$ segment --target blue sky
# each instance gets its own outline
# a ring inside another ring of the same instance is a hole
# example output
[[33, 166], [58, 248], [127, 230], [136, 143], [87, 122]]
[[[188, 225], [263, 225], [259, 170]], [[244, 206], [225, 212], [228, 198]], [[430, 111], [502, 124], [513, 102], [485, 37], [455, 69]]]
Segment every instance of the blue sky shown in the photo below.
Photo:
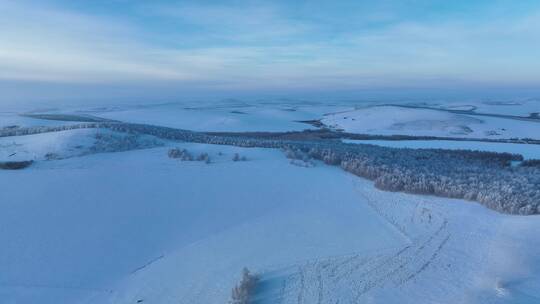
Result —
[[435, 91], [526, 92], [540, 90], [540, 0], [446, 1], [433, 0], [373, 1], [216, 1], [40, 0], [0, 0], [0, 88], [5, 92], [1, 99], [66, 98], [85, 96], [89, 98], [126, 97], [170, 99], [205, 94], [228, 97], [245, 94], [274, 93], [281, 96], [323, 93], [354, 96], [358, 92], [388, 92]]

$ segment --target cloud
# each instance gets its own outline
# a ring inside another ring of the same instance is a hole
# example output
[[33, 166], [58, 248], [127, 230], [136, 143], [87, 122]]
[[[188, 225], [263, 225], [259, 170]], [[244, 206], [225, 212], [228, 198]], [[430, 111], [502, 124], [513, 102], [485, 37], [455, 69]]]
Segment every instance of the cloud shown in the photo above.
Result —
[[190, 75], [157, 63], [151, 60], [154, 50], [141, 42], [130, 38], [134, 33], [134, 29], [127, 24], [110, 19], [100, 18], [83, 14], [27, 5], [0, 2], [1, 11], [0, 34], [0, 78], [7, 79], [34, 80], [65, 82], [92, 82], [125, 81], [144, 79], [190, 79]]
[[316, 26], [305, 22], [301, 22], [287, 16], [286, 10], [276, 5], [257, 3], [205, 5], [190, 3], [192, 4], [170, 5], [149, 4], [138, 8], [144, 14], [161, 18], [168, 18], [179, 30], [179, 34], [192, 34], [187, 39], [203, 40], [208, 47], [221, 43], [231, 43], [249, 45], [271, 45], [302, 38], [311, 31], [315, 30]]
[[540, 63], [536, 58], [540, 47], [540, 23], [540, 14], [533, 12], [526, 16], [510, 19], [496, 19], [488, 22], [468, 21], [454, 21], [434, 23], [398, 23], [386, 28], [361, 34], [354, 34], [349, 37], [356, 48], [364, 50], [365, 54], [370, 54], [370, 60], [366, 60], [382, 70], [392, 71], [402, 75], [408, 73], [413, 75], [452, 78], [477, 83], [510, 84], [540, 84]]
[[536, 58], [540, 48], [540, 14], [532, 11], [525, 15], [493, 20], [459, 19], [440, 21], [427, 20], [401, 21], [397, 20], [375, 27], [366, 27], [335, 31], [311, 20], [297, 18], [283, 7], [259, 3], [231, 6], [191, 4], [166, 6], [154, 4], [138, 7], [136, 19], [163, 23], [167, 26], [150, 27], [121, 15], [101, 16], [28, 2], [10, 2], [0, 0], [0, 79], [12, 81], [35, 81], [71, 84], [112, 84], [142, 86], [162, 83], [173, 86], [187, 86], [207, 90], [224, 90], [353, 89], [395, 87], [441, 87], [487, 85], [513, 85], [534, 86], [540, 84], [540, 63]]
[[[3, 16], [0, 26], [0, 79], [61, 82], [74, 83], [92, 83], [157, 81], [171, 81], [221, 83], [229, 82], [231, 77], [245, 78], [269, 64], [281, 60], [279, 56], [285, 52], [272, 46], [228, 45], [223, 46], [208, 44], [195, 48], [170, 47], [154, 44], [139, 37], [158, 33], [140, 33], [140, 27], [120, 20], [103, 18], [70, 11], [25, 5], [0, 2]], [[165, 10], [171, 17], [181, 16], [184, 21], [207, 27], [219, 26], [220, 22], [225, 25], [219, 34], [203, 34], [210, 37], [217, 35], [237, 40], [268, 39], [273, 36], [285, 37], [285, 32], [290, 33], [296, 32], [283, 23], [276, 21], [276, 13], [268, 8], [250, 8], [241, 12], [223, 7], [215, 7], [205, 8], [192, 6]], [[160, 8], [156, 13], [164, 13], [164, 8]], [[245, 14], [245, 18], [234, 18]]]

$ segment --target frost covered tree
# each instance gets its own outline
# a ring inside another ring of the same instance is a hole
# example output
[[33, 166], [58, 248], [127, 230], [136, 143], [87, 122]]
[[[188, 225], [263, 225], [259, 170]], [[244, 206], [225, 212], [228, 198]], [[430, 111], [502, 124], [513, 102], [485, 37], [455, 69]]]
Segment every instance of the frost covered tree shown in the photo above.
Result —
[[235, 162], [240, 161], [247, 161], [247, 158], [245, 156], [241, 156], [237, 153], [236, 152], [233, 156], [232, 160]]
[[193, 160], [193, 156], [185, 149], [175, 148], [173, 148], [168, 151], [168, 156], [171, 158], [179, 159], [183, 161], [191, 161]]
[[210, 157], [208, 154], [209, 153], [202, 153], [197, 156], [197, 161], [202, 161], [206, 163], [207, 164], [209, 164], [211, 162]]
[[241, 281], [232, 289], [231, 298], [230, 304], [248, 304], [250, 299], [254, 292], [258, 279], [256, 275], [251, 274], [247, 268], [243, 268]]

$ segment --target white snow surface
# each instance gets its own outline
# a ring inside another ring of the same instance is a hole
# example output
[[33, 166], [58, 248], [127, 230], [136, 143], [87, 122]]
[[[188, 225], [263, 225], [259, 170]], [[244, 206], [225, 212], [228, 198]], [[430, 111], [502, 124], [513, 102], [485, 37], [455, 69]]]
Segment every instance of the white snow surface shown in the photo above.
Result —
[[528, 99], [524, 100], [510, 100], [488, 101], [458, 102], [460, 101], [447, 102], [433, 106], [441, 108], [456, 110], [473, 110], [479, 113], [484, 113], [508, 115], [512, 115], [526, 117], [533, 113], [540, 113], [540, 99]]
[[72, 155], [79, 153], [93, 145], [95, 140], [94, 136], [98, 130], [92, 129], [80, 129], [78, 130], [73, 130], [24, 136], [8, 137], [0, 138], [0, 161], [42, 160], [45, 159], [45, 154], [50, 153], [61, 154], [65, 156]]
[[[0, 243], [7, 244], [0, 253], [0, 294], [4, 303], [137, 303], [227, 303], [231, 288], [238, 282], [241, 268], [247, 267], [261, 276], [256, 295], [257, 303], [488, 303], [534, 303], [538, 298], [540, 244], [538, 216], [521, 217], [497, 214], [475, 203], [378, 191], [368, 182], [336, 168], [319, 164], [311, 169], [293, 166], [276, 150], [178, 143], [174, 145], [196, 153], [210, 153], [212, 163], [178, 161], [167, 157], [167, 147], [116, 153], [104, 153], [53, 161], [42, 161], [23, 171], [1, 171], [2, 198], [0, 202]], [[246, 156], [248, 161], [232, 162], [234, 152]]]
[[[130, 136], [123, 133], [113, 132], [106, 129], [75, 129], [71, 130], [22, 136], [0, 137], [0, 161], [21, 161], [30, 160], [34, 161], [45, 160], [48, 158], [67, 158], [105, 151], [114, 151], [119, 146], [124, 146], [126, 144], [119, 142]], [[131, 136], [134, 140], [130, 148], [145, 148], [160, 145], [161, 141], [149, 136]]]
[[0, 128], [16, 126], [21, 127], [49, 126], [68, 125], [76, 124], [78, 122], [64, 121], [57, 121], [42, 119], [38, 119], [20, 115], [23, 113], [13, 112], [0, 112]]
[[464, 115], [429, 109], [405, 108], [393, 106], [375, 106], [334, 113], [326, 116], [321, 120], [324, 124], [334, 129], [338, 129], [353, 133], [381, 135], [441, 136], [452, 137], [485, 138], [529, 138], [540, 139], [540, 122], [517, 120], [504, 118]]
[[[52, 162], [42, 162], [24, 171], [2, 172], [0, 179], [2, 185], [11, 184], [3, 190], [0, 241], [9, 246], [0, 252], [4, 271], [0, 275], [4, 299], [20, 300], [20, 294], [7, 287], [26, 288], [38, 297], [45, 299], [89, 293], [91, 297], [117, 287], [110, 282], [121, 279], [128, 281], [138, 277], [136, 269], [162, 255], [164, 260], [173, 260], [172, 255], [180, 255], [182, 265], [161, 286], [179, 285], [177, 289], [153, 295], [166, 302], [173, 296], [188, 297], [205, 304], [205, 299], [196, 297], [201, 290], [188, 288], [192, 284], [200, 284], [200, 288], [225, 302], [231, 286], [239, 272], [238, 264], [249, 266], [286, 263], [320, 255], [335, 255], [353, 251], [375, 250], [404, 243], [404, 239], [390, 228], [370, 209], [360, 205], [352, 184], [354, 179], [335, 168], [320, 166], [311, 170], [289, 165], [279, 151], [254, 149], [248, 150], [227, 147], [183, 144], [192, 152], [209, 152], [215, 163], [208, 165], [201, 162], [181, 162], [167, 158], [166, 148], [120, 153], [101, 154]], [[232, 155], [238, 151], [250, 160], [243, 162], [232, 162]], [[221, 288], [209, 279], [214, 275], [227, 279]], [[368, 230], [373, 237], [366, 238], [356, 237]], [[23, 292], [29, 302], [37, 299]], [[334, 176], [329, 184], [327, 175]], [[75, 300], [69, 297], [60, 302]]]
[[315, 127], [300, 121], [317, 119], [327, 112], [338, 110], [352, 109], [351, 105], [334, 107], [319, 105], [257, 104], [250, 104], [198, 107], [181, 104], [168, 104], [143, 107], [130, 107], [99, 111], [92, 113], [100, 117], [128, 122], [153, 124], [170, 127], [200, 131], [284, 131], [312, 129]]
[[[321, 163], [309, 168], [294, 166], [278, 150], [164, 142], [165, 147], [157, 147], [153, 138], [141, 138], [132, 147], [140, 150], [112, 153], [88, 153], [109, 151], [96, 148], [96, 132], [109, 132], [101, 130], [72, 130], [60, 132], [0, 139], [0, 160], [9, 160], [13, 151], [22, 159], [37, 160], [30, 168], [14, 171], [0, 169], [0, 303], [159, 304], [179, 303], [200, 304], [229, 303], [231, 288], [239, 282], [242, 268], [246, 267], [260, 276], [253, 303], [332, 303], [540, 303], [540, 216], [515, 216], [496, 213], [474, 202], [379, 191], [370, 182]], [[151, 108], [102, 110], [96, 116], [190, 129], [223, 131], [287, 130], [306, 127], [293, 121], [321, 117], [336, 119], [342, 115], [363, 120], [363, 127], [351, 123], [348, 127], [360, 130], [370, 124], [373, 132], [392, 132], [396, 130], [413, 134], [447, 134], [466, 126], [481, 134], [479, 127], [498, 122], [483, 118], [464, 116], [437, 111], [397, 109], [393, 107], [377, 107], [322, 116], [326, 112], [341, 112], [347, 108], [280, 110], [264, 106], [237, 110], [251, 114], [230, 113], [231, 109], [171, 110], [170, 105]], [[194, 155], [209, 153], [212, 163], [180, 161], [166, 157], [169, 147], [186, 148]], [[535, 123], [505, 120], [511, 126], [522, 131]], [[63, 159], [46, 161], [43, 156], [52, 151]], [[112, 148], [123, 137], [110, 131]], [[235, 152], [247, 157], [247, 161], [232, 162]]]

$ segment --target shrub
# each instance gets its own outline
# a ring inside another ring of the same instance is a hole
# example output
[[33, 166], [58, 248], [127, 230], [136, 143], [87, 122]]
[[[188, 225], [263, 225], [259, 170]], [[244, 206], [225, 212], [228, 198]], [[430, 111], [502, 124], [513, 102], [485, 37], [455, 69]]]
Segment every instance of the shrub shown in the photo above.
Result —
[[33, 161], [29, 160], [31, 161], [16, 161], [0, 162], [0, 169], [11, 170], [16, 170], [23, 169], [30, 166], [33, 162]]
[[310, 168], [315, 166], [315, 163], [311, 160], [306, 161], [302, 160], [295, 159], [291, 159], [290, 162], [290, 164], [301, 167]]
[[208, 164], [209, 162], [210, 164], [210, 158], [208, 154], [209, 153], [202, 153], [197, 156], [197, 161], [202, 161]]
[[232, 290], [231, 299], [230, 304], [248, 304], [250, 299], [253, 294], [258, 280], [258, 276], [251, 274], [247, 268], [242, 269], [242, 278], [239, 284], [235, 286]]
[[239, 161], [247, 161], [247, 158], [245, 156], [241, 156], [237, 153], [235, 153], [232, 159], [234, 162]]
[[46, 160], [56, 160], [61, 159], [60, 155], [59, 155], [56, 153], [48, 152], [50, 153], [46, 153], [44, 157], [45, 157]]
[[173, 148], [168, 151], [168, 157], [170, 158], [179, 159], [183, 161], [192, 161], [193, 159], [192, 155], [185, 149]]

